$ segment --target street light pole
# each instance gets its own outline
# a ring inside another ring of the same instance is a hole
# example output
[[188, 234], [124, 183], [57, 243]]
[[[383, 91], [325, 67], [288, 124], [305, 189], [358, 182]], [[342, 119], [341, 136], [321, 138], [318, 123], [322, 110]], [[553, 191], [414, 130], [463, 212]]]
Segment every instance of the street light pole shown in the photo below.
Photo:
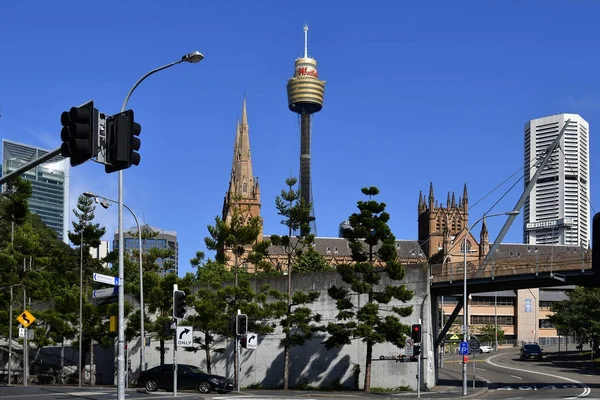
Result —
[[[485, 215], [474, 222], [465, 234], [463, 242], [463, 256], [464, 254], [463, 277], [463, 341], [468, 343], [468, 321], [467, 308], [468, 303], [467, 290], [467, 239], [470, 232], [479, 222], [486, 218], [488, 218], [505, 215], [511, 216], [515, 216], [520, 212], [516, 211], [507, 212], [487, 215]], [[462, 392], [463, 397], [467, 395], [467, 364], [463, 358], [462, 369], [462, 377], [463, 379]]]
[[[140, 363], [140, 371], [145, 370], [145, 326], [144, 321], [145, 309], [143, 293], [143, 259], [142, 254], [143, 250], [141, 228], [138, 218], [132, 209], [125, 204], [123, 205], [131, 214], [135, 220], [138, 232], [139, 250], [138, 248], [139, 256], [139, 267], [140, 289], [140, 332], [141, 340]], [[91, 198], [99, 198], [105, 200], [101, 204], [103, 208], [108, 208], [109, 204], [107, 202], [115, 204], [118, 201], [90, 192], [83, 192], [84, 196]]]
[[[123, 170], [119, 170], [118, 175], [118, 241], [119, 245], [118, 252], [118, 275], [120, 284], [118, 290], [118, 333], [117, 382], [117, 400], [125, 400], [125, 375], [124, 352], [124, 288], [123, 284], [124, 266], [124, 246], [123, 223]], [[128, 102], [135, 89], [147, 78], [153, 74], [183, 62], [198, 63], [205, 57], [200, 52], [195, 51], [184, 56], [179, 60], [155, 69], [145, 74], [135, 83], [126, 96], [121, 109], [121, 113], [125, 111]]]
[[80, 287], [79, 310], [79, 343], [78, 366], [79, 364], [78, 373], [78, 386], [81, 387], [82, 385], [81, 379], [82, 375], [82, 327], [83, 297], [82, 290], [83, 292], [83, 238], [84, 226], [82, 226], [81, 234], [80, 239]]

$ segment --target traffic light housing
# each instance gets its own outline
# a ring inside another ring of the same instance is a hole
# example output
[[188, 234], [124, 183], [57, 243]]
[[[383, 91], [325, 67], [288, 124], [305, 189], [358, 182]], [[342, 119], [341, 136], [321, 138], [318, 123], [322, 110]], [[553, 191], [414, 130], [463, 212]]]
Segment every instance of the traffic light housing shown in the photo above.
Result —
[[413, 339], [414, 343], [420, 343], [422, 340], [422, 325], [420, 324], [412, 324], [411, 333], [411, 338]]
[[600, 212], [594, 215], [592, 225], [592, 269], [595, 275], [600, 274]]
[[184, 318], [186, 311], [186, 296], [185, 292], [180, 290], [173, 291], [173, 318]]
[[98, 110], [95, 109], [93, 100], [79, 107], [73, 107], [68, 111], [61, 113], [61, 123], [63, 127], [61, 130], [61, 138], [62, 142], [61, 149], [61, 156], [70, 158], [70, 166], [76, 166], [82, 164], [91, 158], [96, 156], [97, 150], [98, 120]]
[[247, 336], [244, 335], [244, 336], [240, 338], [240, 344], [242, 348], [247, 348]]
[[105, 172], [110, 173], [128, 168], [134, 165], [138, 166], [141, 160], [141, 155], [137, 152], [141, 147], [141, 141], [138, 136], [141, 134], [141, 125], [134, 121], [134, 114], [133, 110], [128, 110], [107, 118], [106, 125], [106, 136], [107, 150]]
[[418, 357], [420, 355], [421, 349], [421, 345], [414, 345], [413, 348], [413, 357]]
[[239, 335], [246, 335], [247, 333], [247, 325], [248, 327], [247, 315], [243, 314], [238, 314], [236, 317], [236, 334]]

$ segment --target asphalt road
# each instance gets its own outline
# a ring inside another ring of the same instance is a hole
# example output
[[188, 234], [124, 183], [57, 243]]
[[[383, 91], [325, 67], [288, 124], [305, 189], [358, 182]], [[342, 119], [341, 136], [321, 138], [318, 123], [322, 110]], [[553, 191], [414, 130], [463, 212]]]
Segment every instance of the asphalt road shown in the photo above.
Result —
[[[484, 397], [494, 399], [571, 399], [584, 398], [589, 399], [600, 398], [600, 375], [591, 375], [592, 371], [568, 369], [554, 364], [547, 360], [539, 361], [535, 360], [525, 361], [520, 361], [518, 349], [510, 349], [491, 354], [477, 355], [475, 359], [476, 375], [486, 380], [489, 388]], [[451, 369], [454, 365], [455, 371], [460, 371], [460, 366], [457, 357], [453, 356], [446, 360], [445, 369]], [[469, 360], [468, 375], [472, 378], [472, 355]]]

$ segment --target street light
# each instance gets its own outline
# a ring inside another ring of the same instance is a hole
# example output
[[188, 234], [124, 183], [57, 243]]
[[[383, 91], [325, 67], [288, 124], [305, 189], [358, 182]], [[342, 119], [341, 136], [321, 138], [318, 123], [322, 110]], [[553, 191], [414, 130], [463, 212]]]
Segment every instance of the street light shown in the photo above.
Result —
[[[119, 244], [118, 253], [118, 272], [120, 284], [118, 288], [118, 346], [117, 369], [117, 400], [125, 400], [125, 377], [124, 348], [124, 288], [123, 284], [124, 266], [124, 248], [123, 244], [124, 240], [123, 229], [123, 170], [118, 170], [118, 240]], [[183, 62], [198, 63], [205, 57], [200, 52], [195, 51], [185, 55], [179, 60], [150, 71], [141, 77], [132, 87], [126, 96], [121, 109], [121, 113], [125, 111], [129, 99], [134, 91], [140, 83], [153, 74]]]
[[[463, 280], [463, 341], [468, 343], [468, 332], [467, 309], [468, 300], [467, 297], [467, 239], [470, 232], [479, 222], [486, 218], [490, 218], [503, 215], [514, 216], [518, 215], [520, 211], [511, 211], [509, 212], [499, 213], [495, 214], [485, 215], [474, 222], [465, 234], [463, 242], [463, 251], [464, 259], [463, 272], [464, 276]], [[467, 395], [467, 365], [463, 359], [462, 368], [462, 377], [463, 379], [462, 392], [463, 397]]]
[[[141, 340], [140, 363], [140, 371], [145, 370], [145, 337], [144, 316], [145, 310], [143, 292], [143, 273], [142, 242], [141, 227], [138, 218], [131, 208], [124, 204], [123, 205], [132, 215], [136, 223], [138, 231], [139, 249], [139, 267], [140, 289], [140, 332]], [[116, 201], [91, 192], [83, 192], [85, 197], [97, 199], [102, 199], [101, 205], [104, 209], [108, 209], [111, 203], [117, 203]], [[122, 247], [120, 243], [118, 247]]]

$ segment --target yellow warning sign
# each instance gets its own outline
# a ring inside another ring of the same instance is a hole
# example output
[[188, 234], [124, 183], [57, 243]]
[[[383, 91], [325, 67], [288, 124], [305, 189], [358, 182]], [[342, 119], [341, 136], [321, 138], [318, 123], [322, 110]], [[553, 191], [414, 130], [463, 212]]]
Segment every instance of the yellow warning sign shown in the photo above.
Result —
[[450, 338], [450, 340], [459, 340], [460, 338], [455, 334], [453, 334]]
[[36, 319], [29, 311], [25, 310], [16, 318], [19, 323], [20, 323], [26, 328], [28, 328]]

